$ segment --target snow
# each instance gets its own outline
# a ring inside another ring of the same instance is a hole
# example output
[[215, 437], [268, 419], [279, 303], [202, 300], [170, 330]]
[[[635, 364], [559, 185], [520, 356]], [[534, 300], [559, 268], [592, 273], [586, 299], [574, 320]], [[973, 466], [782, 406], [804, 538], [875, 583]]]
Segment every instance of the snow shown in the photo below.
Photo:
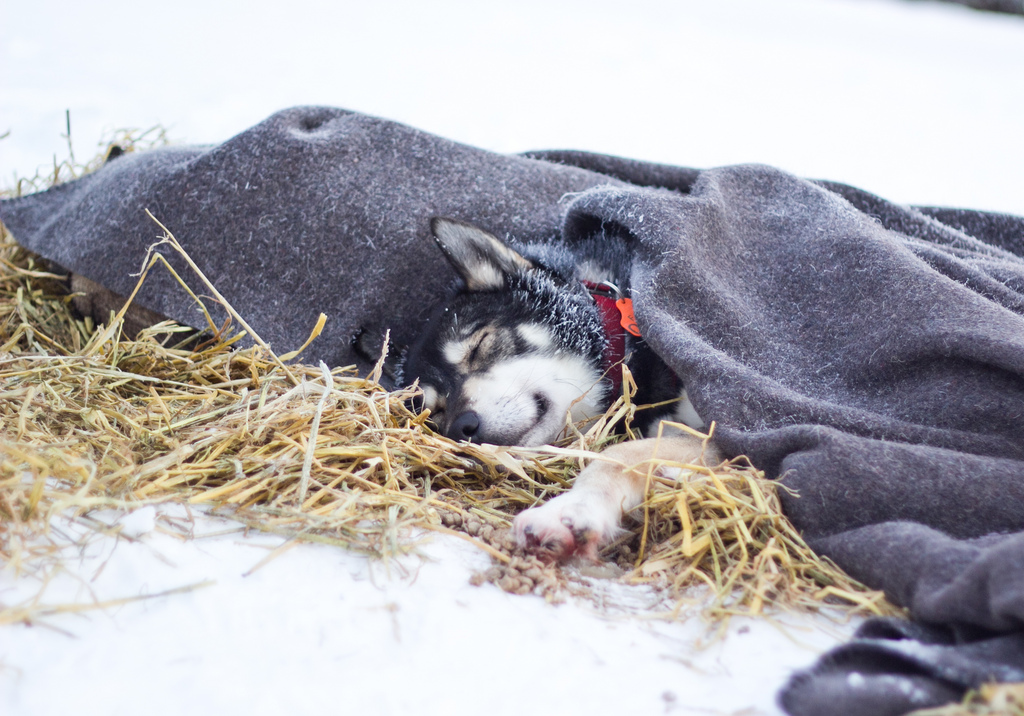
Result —
[[[305, 3], [105, 0], [78, 3], [38, 0], [0, 5], [0, 136], [0, 180], [4, 185], [66, 155], [64, 109], [69, 109], [78, 159], [90, 158], [105, 130], [163, 124], [179, 142], [220, 142], [279, 109], [296, 104], [329, 104], [385, 116], [473, 145], [501, 151], [576, 148], [699, 167], [754, 161], [773, 164], [800, 175], [845, 181], [901, 202], [955, 205], [1024, 214], [1024, 81], [1024, 20], [939, 4], [890, 0], [662, 0], [510, 3], [310, 0]], [[184, 507], [163, 504], [118, 517], [122, 536], [95, 537], [83, 553], [72, 550], [43, 595], [45, 604], [115, 600], [203, 584], [187, 591], [0, 628], [0, 711], [6, 714], [265, 713], [467, 714], [537, 712], [547, 714], [778, 713], [773, 694], [789, 675], [852, 631], [821, 618], [788, 619], [785, 630], [766, 620], [735, 621], [724, 642], [699, 650], [705, 626], [695, 619], [669, 623], [647, 619], [650, 592], [607, 584], [606, 606], [574, 601], [558, 606], [469, 584], [469, 575], [488, 566], [487, 557], [459, 539], [435, 538], [423, 545], [424, 555], [385, 565], [324, 545], [283, 545], [280, 536], [245, 534], [219, 518], [195, 515], [195, 540], [182, 541], [173, 525], [186, 525]], [[0, 571], [0, 603], [30, 598], [40, 583], [8, 566]]]
[[[0, 643], [0, 706], [6, 714], [177, 714], [188, 708], [195, 713], [314, 713], [328, 708], [346, 713], [389, 714], [564, 713], [664, 713], [671, 708], [733, 711], [757, 703], [769, 708], [776, 684], [838, 638], [839, 628], [809, 630], [795, 622], [785, 631], [764, 620], [742, 620], [726, 641], [700, 650], [693, 645], [708, 629], [700, 620], [669, 622], [639, 618], [657, 598], [649, 591], [607, 583], [602, 605], [587, 601], [553, 606], [538, 598], [509, 596], [492, 585], [470, 586], [468, 574], [488, 568], [488, 557], [461, 540], [434, 540], [424, 545], [423, 555], [383, 565], [328, 546], [287, 543], [275, 536], [242, 533], [235, 522], [199, 514], [192, 520], [183, 506], [143, 507], [116, 523], [135, 532], [134, 539], [94, 538], [80, 556], [69, 550], [66, 571], [49, 585], [44, 602], [98, 602], [198, 585], [192, 591], [41, 621], [56, 628], [8, 626]], [[37, 585], [27, 578], [15, 583], [4, 574], [4, 594], [30, 594]], [[183, 529], [195, 535], [190, 542], [179, 537]], [[97, 515], [113, 522], [116, 514]]]
[[264, 0], [248, 3], [183, 0], [173, 5], [114, 0], [5, 2], [0, 17], [0, 132], [12, 131], [0, 144], [0, 178], [26, 173], [64, 153], [64, 110], [69, 107], [78, 154], [90, 155], [102, 130], [163, 123], [179, 141], [219, 142], [281, 108], [296, 104], [329, 104], [381, 115], [474, 145], [501, 151], [577, 148], [700, 167], [753, 161], [773, 164], [803, 176], [842, 180], [901, 202], [935, 203], [1024, 213], [1024, 136], [1019, 129], [1024, 110], [1024, 19], [932, 3], [885, 0], [736, 0], [715, 3], [688, 0], [570, 1], [524, 0], [514, 3], [310, 0], [297, 7]]

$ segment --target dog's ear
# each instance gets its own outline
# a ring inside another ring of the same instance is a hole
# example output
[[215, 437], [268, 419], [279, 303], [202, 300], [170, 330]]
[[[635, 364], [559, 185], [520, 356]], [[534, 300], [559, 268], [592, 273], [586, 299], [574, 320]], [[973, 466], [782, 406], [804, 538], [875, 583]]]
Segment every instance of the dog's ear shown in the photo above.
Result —
[[350, 344], [354, 353], [368, 365], [380, 365], [381, 371], [380, 383], [386, 388], [405, 387], [400, 384], [401, 376], [401, 369], [406, 351], [405, 347], [395, 345], [388, 342], [388, 337], [385, 332], [369, 330], [361, 326], [358, 331], [351, 337]]
[[467, 223], [435, 216], [430, 222], [433, 235], [443, 252], [464, 282], [468, 291], [477, 291], [502, 289], [505, 285], [505, 275], [533, 268], [533, 264], [486, 231]]

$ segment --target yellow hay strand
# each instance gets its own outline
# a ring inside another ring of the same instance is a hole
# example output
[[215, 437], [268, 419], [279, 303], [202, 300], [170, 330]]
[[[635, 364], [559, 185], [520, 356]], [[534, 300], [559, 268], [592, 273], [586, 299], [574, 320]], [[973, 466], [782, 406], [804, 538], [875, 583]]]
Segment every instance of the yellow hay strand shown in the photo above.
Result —
[[907, 716], [1024, 716], [1024, 683], [990, 683], [968, 692], [961, 703], [940, 707], [913, 711]]

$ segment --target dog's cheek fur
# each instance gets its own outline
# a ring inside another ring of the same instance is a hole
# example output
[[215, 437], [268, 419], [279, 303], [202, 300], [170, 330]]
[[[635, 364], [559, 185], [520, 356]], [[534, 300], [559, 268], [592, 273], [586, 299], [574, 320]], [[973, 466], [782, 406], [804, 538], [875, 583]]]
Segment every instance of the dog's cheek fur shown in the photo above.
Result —
[[539, 351], [548, 351], [554, 346], [554, 340], [550, 332], [546, 327], [541, 324], [535, 323], [527, 323], [517, 327], [517, 333], [520, 340], [533, 349]]
[[564, 429], [567, 413], [574, 422], [600, 415], [607, 388], [599, 371], [583, 358], [566, 354], [558, 355], [534, 355], [520, 357], [498, 363], [482, 374], [471, 376], [464, 385], [460, 410], [473, 410], [480, 416], [481, 428], [479, 439], [484, 442], [530, 446], [540, 445], [555, 440]]

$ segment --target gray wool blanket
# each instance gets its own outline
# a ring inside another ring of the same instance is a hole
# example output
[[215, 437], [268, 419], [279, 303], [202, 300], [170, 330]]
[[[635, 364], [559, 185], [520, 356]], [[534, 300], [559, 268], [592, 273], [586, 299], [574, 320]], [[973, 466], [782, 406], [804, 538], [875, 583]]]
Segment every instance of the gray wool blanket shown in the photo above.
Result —
[[[168, 227], [224, 295], [279, 353], [299, 346], [322, 310], [329, 318], [326, 330], [303, 357], [335, 364], [369, 363], [353, 351], [352, 338], [360, 334], [376, 347], [389, 327], [396, 346], [407, 344], [454, 277], [428, 233], [432, 215], [456, 217], [517, 241], [587, 242], [622, 235], [635, 252], [632, 286], [636, 315], [647, 340], [685, 382], [698, 413], [717, 422], [717, 439], [727, 453], [744, 455], [799, 494], [785, 499], [787, 514], [817, 550], [910, 610], [913, 621], [870, 620], [859, 636], [792, 679], [780, 692], [781, 703], [792, 714], [898, 714], [960, 698], [966, 689], [991, 680], [1024, 680], [1024, 219], [972, 211], [899, 206], [845, 185], [804, 180], [766, 166], [741, 166], [699, 171], [576, 152], [541, 152], [512, 157], [470, 148], [397, 124], [336, 109], [298, 108], [280, 113], [219, 146], [166, 149], [122, 156], [90, 176], [39, 194], [0, 203], [0, 217], [22, 245], [123, 295], [131, 292], [148, 247], [161, 233], [142, 211], [147, 208]], [[141, 305], [186, 323], [201, 325], [196, 309], [165, 271], [157, 271], [140, 292]]]

